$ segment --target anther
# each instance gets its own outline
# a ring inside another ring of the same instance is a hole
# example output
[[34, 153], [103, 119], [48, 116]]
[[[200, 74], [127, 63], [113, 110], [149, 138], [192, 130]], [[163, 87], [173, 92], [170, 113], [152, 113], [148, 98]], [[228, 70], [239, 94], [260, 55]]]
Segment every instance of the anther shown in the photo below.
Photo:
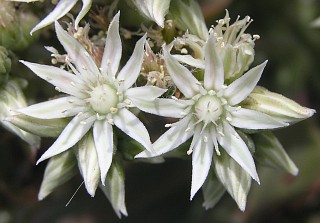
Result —
[[222, 131], [218, 131], [218, 132], [223, 138], [225, 136], [223, 132]]
[[211, 90], [207, 93], [212, 96], [216, 94], [217, 93], [213, 90]]
[[77, 115], [78, 117], [82, 116], [83, 112], [79, 112]]
[[109, 119], [108, 122], [109, 124], [114, 125], [114, 120], [113, 119]]
[[187, 152], [187, 155], [192, 155], [190, 154], [194, 151], [190, 148]]
[[110, 110], [111, 113], [115, 113], [119, 110], [117, 108], [113, 107], [111, 107]]
[[172, 124], [165, 124], [165, 127], [168, 128], [172, 126]]
[[205, 136], [204, 135], [203, 140], [206, 144], [208, 142], [208, 138], [209, 137]]
[[190, 131], [191, 128], [189, 127], [184, 131], [186, 132]]
[[59, 92], [61, 92], [61, 89], [59, 87], [55, 87], [55, 90]]

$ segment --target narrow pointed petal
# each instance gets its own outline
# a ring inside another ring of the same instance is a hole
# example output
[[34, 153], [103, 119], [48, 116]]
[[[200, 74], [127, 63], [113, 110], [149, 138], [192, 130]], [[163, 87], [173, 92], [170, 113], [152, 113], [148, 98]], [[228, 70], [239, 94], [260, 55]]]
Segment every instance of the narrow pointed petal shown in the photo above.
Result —
[[83, 5], [81, 10], [77, 16], [75, 21], [74, 24], [74, 25], [77, 30], [78, 26], [78, 25], [82, 19], [88, 12], [90, 9], [92, 4], [92, 0], [82, 0]]
[[259, 183], [259, 179], [253, 158], [248, 148], [244, 142], [231, 125], [226, 122], [223, 122], [222, 128], [222, 132], [218, 134], [217, 133], [218, 142], [231, 157], [255, 180]]
[[93, 133], [96, 150], [98, 155], [98, 159], [101, 175], [101, 181], [103, 185], [105, 185], [105, 181], [107, 174], [112, 162], [113, 154], [113, 130], [111, 125], [105, 120], [100, 120], [102, 121], [95, 121], [93, 128]]
[[[213, 144], [210, 138], [209, 133], [208, 131], [204, 130], [205, 131], [201, 134], [199, 131], [200, 137], [195, 144], [193, 148], [192, 159], [192, 176], [191, 193], [190, 200], [193, 200], [192, 199], [196, 193], [202, 186], [206, 179], [210, 169], [212, 160], [213, 150]], [[204, 137], [206, 137], [207, 141], [205, 141]]]
[[100, 177], [100, 171], [98, 163], [98, 156], [96, 150], [95, 143], [93, 139], [91, 131], [90, 131], [82, 138], [78, 144], [77, 156], [78, 164], [81, 173], [88, 193], [93, 197], [95, 196], [95, 193], [99, 183]]
[[31, 30], [30, 34], [32, 35], [32, 33], [36, 31], [53, 23], [68, 13], [74, 6], [77, 2], [77, 0], [60, 0], [52, 12], [39, 23]]
[[77, 76], [70, 73], [62, 69], [56, 67], [45, 65], [38, 64], [20, 60], [21, 64], [22, 63], [35, 73], [38, 76], [53, 85], [56, 86], [59, 91], [78, 97], [82, 98], [86, 96], [85, 95], [81, 90], [82, 85], [81, 82]]
[[25, 108], [17, 109], [16, 112], [20, 113], [36, 118], [44, 119], [48, 119], [63, 118], [73, 116], [77, 114], [81, 111], [84, 111], [85, 108], [80, 106], [75, 106], [75, 104], [70, 102], [73, 101], [78, 101], [83, 102], [78, 99], [72, 96], [68, 97], [64, 97], [36, 104], [30, 106]]
[[111, 74], [108, 74], [111, 78], [114, 78], [116, 73], [118, 70], [122, 54], [122, 45], [120, 36], [119, 31], [119, 22], [120, 12], [118, 12], [114, 17], [112, 21], [109, 26], [103, 55], [101, 63], [101, 68], [103, 76], [107, 75], [107, 73], [110, 68]]
[[168, 89], [164, 89], [154, 86], [145, 86], [141, 87], [137, 87], [131, 88], [126, 91], [126, 96], [130, 99], [132, 98], [146, 100], [153, 100], [165, 93], [167, 90]]
[[217, 53], [216, 44], [216, 39], [213, 34], [211, 34], [205, 46], [205, 64], [204, 83], [204, 87], [208, 90], [220, 90], [220, 89], [224, 83], [224, 69], [222, 61], [218, 52]]
[[153, 101], [139, 100], [134, 98], [130, 98], [133, 104], [141, 110], [148, 113], [154, 114], [165, 117], [179, 118], [183, 118], [186, 114], [184, 113], [188, 106], [181, 100], [177, 101], [172, 99], [156, 99]]
[[189, 70], [182, 65], [164, 48], [163, 50], [166, 66], [171, 77], [174, 82], [179, 89], [187, 98], [191, 98], [199, 92], [199, 86], [196, 84], [199, 82], [192, 74]]
[[88, 131], [91, 127], [94, 121], [95, 117], [93, 115], [93, 117], [88, 114], [81, 114], [83, 115], [78, 115], [73, 118], [63, 131], [58, 138], [54, 143], [40, 158], [37, 162], [37, 164], [49, 158], [59, 154], [67, 150], [76, 144]]
[[242, 76], [230, 84], [227, 88], [224, 93], [224, 95], [228, 100], [230, 105], [235, 105], [239, 103], [245, 99], [252, 91], [257, 84], [267, 63], [267, 61], [265, 61], [265, 62], [251, 69]]
[[144, 151], [135, 156], [135, 158], [144, 158], [158, 156], [168, 152], [174, 149], [180, 145], [188, 140], [194, 133], [193, 129], [186, 131], [189, 125], [193, 127], [193, 122], [190, 120], [192, 116], [187, 116], [178, 122], [173, 124], [175, 125], [172, 127], [162, 135], [154, 142], [153, 147], [153, 151], [149, 152], [150, 151]]
[[239, 128], [250, 129], [269, 129], [278, 128], [286, 126], [290, 125], [289, 124], [284, 122], [279, 121], [261, 112], [256, 111], [242, 108], [231, 112], [232, 116], [230, 123], [232, 125]]
[[114, 210], [119, 218], [121, 218], [121, 214], [128, 216], [125, 203], [125, 179], [123, 167], [121, 165], [117, 160], [115, 160], [112, 165], [106, 179], [106, 185], [104, 186], [100, 186], [103, 192], [106, 196], [110, 202]]
[[223, 151], [220, 156], [213, 155], [214, 159], [215, 171], [218, 178], [227, 190], [228, 192], [236, 202], [240, 210], [243, 211], [245, 210], [247, 198], [247, 195], [250, 189], [252, 180], [250, 176], [244, 169], [240, 167], [238, 163]]
[[51, 158], [46, 166], [46, 167], [43, 179], [40, 188], [38, 196], [38, 200], [42, 200], [45, 198], [59, 186], [66, 182], [70, 179], [75, 175], [77, 174], [78, 170], [77, 171], [76, 159], [74, 155], [73, 151], [68, 151], [62, 154]]
[[55, 27], [57, 36], [60, 42], [63, 46], [71, 60], [71, 61], [76, 67], [79, 72], [80, 72], [82, 79], [92, 80], [92, 81], [96, 80], [97, 77], [100, 72], [91, 56], [89, 54], [77, 40], [68, 34], [61, 26], [58, 22], [55, 22]]
[[124, 89], [127, 89], [131, 87], [136, 81], [140, 73], [144, 55], [144, 47], [146, 39], [146, 35], [144, 35], [136, 44], [135, 48], [132, 55], [126, 64], [119, 73], [117, 77], [118, 82], [119, 81], [123, 81], [123, 85]]
[[116, 126], [129, 136], [134, 139], [145, 147], [148, 151], [152, 151], [152, 147], [149, 134], [147, 130], [141, 121], [133, 114], [128, 110], [124, 108], [120, 109], [116, 115], [114, 115], [114, 122]]

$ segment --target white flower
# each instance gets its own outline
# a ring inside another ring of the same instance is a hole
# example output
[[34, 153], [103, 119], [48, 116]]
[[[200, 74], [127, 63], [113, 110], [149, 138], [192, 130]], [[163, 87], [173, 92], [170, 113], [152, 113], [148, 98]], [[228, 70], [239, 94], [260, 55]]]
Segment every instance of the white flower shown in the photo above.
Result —
[[[135, 106], [134, 100], [142, 103], [152, 101], [159, 96], [163, 94], [166, 90], [152, 86], [148, 86], [131, 88], [139, 75], [144, 53], [144, 45], [146, 40], [146, 36], [142, 37], [136, 44], [133, 54], [124, 67], [118, 72], [122, 51], [122, 46], [119, 31], [119, 12], [114, 18], [109, 27], [103, 56], [101, 64], [101, 69], [97, 67], [94, 61], [85, 49], [56, 22], [55, 27], [58, 38], [69, 55], [67, 60], [69, 67], [73, 70], [73, 74], [62, 69], [50, 66], [21, 61], [37, 75], [41, 78], [56, 86], [56, 90], [68, 94], [68, 96], [37, 104], [21, 109], [17, 110], [17, 112], [41, 119], [49, 119], [69, 117], [74, 117], [65, 128], [54, 143], [41, 157], [38, 161], [38, 163], [63, 152], [71, 148], [77, 143], [86, 135], [93, 134], [94, 147], [97, 154], [100, 174], [102, 184], [104, 184], [107, 173], [111, 164], [115, 145], [113, 142], [114, 138], [113, 127], [114, 125], [131, 137], [140, 143], [150, 152], [152, 147], [147, 130], [140, 120], [128, 109]], [[84, 179], [89, 193], [93, 196], [96, 189], [89, 189], [98, 184], [91, 181], [90, 174]], [[92, 147], [91, 143], [88, 147]]]
[[[67, 14], [75, 5], [78, 1], [79, 0], [60, 0], [54, 9], [50, 12], [48, 16], [46, 17], [31, 30], [30, 34], [49, 25], [53, 23]], [[83, 5], [81, 10], [76, 18], [76, 19], [74, 24], [76, 29], [77, 28], [79, 23], [81, 20], [87, 13], [91, 7], [92, 3], [92, 0], [82, 0]], [[30, 2], [41, 1], [39, 0], [11, 0], [9, 1], [25, 2], [29, 3]]]
[[228, 86], [224, 85], [224, 69], [222, 60], [216, 48], [216, 40], [213, 34], [211, 34], [205, 46], [205, 61], [204, 80], [202, 84], [196, 79], [188, 69], [183, 66], [164, 48], [164, 55], [168, 71], [176, 85], [186, 98], [184, 99], [159, 99], [155, 102], [158, 105], [156, 110], [146, 109], [150, 112], [167, 117], [180, 118], [178, 122], [171, 124], [166, 124], [170, 129], [166, 132], [153, 144], [154, 148], [154, 152], [144, 151], [136, 156], [137, 158], [157, 156], [170, 151], [174, 149], [190, 138], [193, 137], [188, 154], [192, 154], [192, 172], [191, 199], [203, 184], [208, 174], [211, 165], [214, 148], [218, 156], [220, 153], [219, 148], [220, 146], [254, 179], [259, 183], [259, 180], [253, 158], [247, 146], [235, 130], [234, 127], [248, 129], [269, 129], [287, 126], [287, 124], [276, 120], [263, 113], [247, 109], [241, 108], [238, 104], [246, 98], [256, 85], [264, 69], [266, 62], [253, 68], [247, 72]]

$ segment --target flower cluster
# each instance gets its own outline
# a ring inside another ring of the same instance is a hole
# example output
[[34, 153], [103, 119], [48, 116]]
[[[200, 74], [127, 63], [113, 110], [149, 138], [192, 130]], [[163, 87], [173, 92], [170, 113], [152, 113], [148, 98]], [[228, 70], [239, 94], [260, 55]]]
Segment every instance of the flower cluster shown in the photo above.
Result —
[[[106, 195], [118, 216], [126, 215], [123, 160], [143, 160], [153, 162], [163, 162], [164, 158], [176, 152], [179, 156], [192, 158], [192, 171], [190, 200], [202, 188], [205, 208], [212, 208], [226, 191], [232, 196], [241, 210], [245, 209], [247, 195], [250, 189], [252, 178], [260, 184], [255, 160], [283, 169], [296, 176], [299, 171], [270, 130], [282, 128], [312, 116], [315, 111], [301, 106], [292, 100], [257, 85], [268, 62], [250, 68], [254, 60], [254, 45], [259, 36], [247, 34], [246, 29], [252, 21], [248, 16], [230, 23], [229, 13], [208, 30], [198, 5], [194, 0], [185, 1], [181, 0], [172, 2], [159, 0], [149, 1], [130, 0], [132, 6], [144, 16], [157, 24], [159, 32], [154, 32], [152, 38], [143, 33], [136, 43], [130, 58], [122, 56], [124, 44], [121, 40], [120, 23], [120, 11], [113, 18], [106, 33], [89, 39], [89, 26], [79, 27], [79, 22], [90, 9], [91, 1], [84, 0], [82, 9], [67, 31], [56, 21], [70, 11], [77, 1], [60, 0], [55, 9], [30, 32], [32, 32], [54, 22], [57, 37], [67, 54], [61, 56], [54, 47], [47, 47], [54, 57], [53, 63], [64, 63], [61, 67], [43, 65], [22, 60], [19, 61], [41, 78], [54, 86], [60, 95], [54, 99], [28, 106], [13, 105], [5, 115], [4, 123], [29, 143], [38, 143], [40, 139], [32, 134], [44, 137], [58, 137], [40, 158], [37, 163], [49, 159], [38, 198], [42, 200], [58, 186], [70, 179], [77, 171], [78, 166], [88, 193], [94, 197], [98, 185]], [[164, 126], [170, 128], [152, 143], [147, 129], [139, 117], [140, 112], [150, 113], [171, 121]], [[122, 141], [136, 142], [125, 148]], [[100, 43], [104, 40], [104, 48]], [[166, 21], [166, 15], [171, 19]], [[178, 153], [182, 149], [184, 154]], [[165, 25], [170, 24], [170, 29]]]

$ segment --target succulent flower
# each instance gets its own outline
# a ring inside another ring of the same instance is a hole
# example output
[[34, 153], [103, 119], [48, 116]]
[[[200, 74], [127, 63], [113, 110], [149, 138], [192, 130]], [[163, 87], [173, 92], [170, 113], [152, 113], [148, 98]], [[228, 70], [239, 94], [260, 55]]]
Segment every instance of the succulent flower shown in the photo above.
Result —
[[153, 144], [154, 150], [150, 152], [146, 150], [136, 156], [138, 158], [158, 156], [174, 149], [192, 137], [190, 148], [187, 153], [192, 155], [192, 170], [191, 199], [202, 186], [207, 177], [211, 164], [214, 150], [218, 157], [220, 154], [220, 146], [234, 160], [254, 179], [259, 183], [259, 179], [252, 155], [244, 141], [235, 130], [235, 128], [246, 129], [270, 129], [283, 127], [289, 124], [276, 120], [266, 114], [252, 110], [242, 108], [239, 104], [249, 95], [256, 85], [260, 78], [266, 63], [265, 62], [249, 70], [242, 76], [227, 86], [224, 83], [224, 69], [223, 62], [218, 50], [215, 35], [211, 33], [205, 47], [205, 62], [204, 79], [203, 83], [197, 80], [188, 69], [181, 65], [174, 57], [170, 55], [167, 49], [164, 49], [164, 57], [168, 71], [177, 87], [185, 97], [182, 99], [158, 99], [155, 101], [156, 109], [151, 106], [145, 108], [148, 112], [167, 117], [178, 118], [178, 122], [165, 125], [171, 128], [166, 132]]
[[[230, 24], [230, 18], [227, 10], [224, 19], [217, 20], [217, 25], [212, 27], [209, 31], [209, 33], [213, 33], [217, 43], [217, 50], [222, 59], [224, 68], [225, 82], [230, 83], [235, 80], [248, 70], [254, 59], [254, 45], [255, 40], [261, 38], [257, 35], [251, 35], [244, 32], [253, 20], [248, 15], [243, 19], [239, 20], [239, 17], [234, 23]], [[194, 67], [202, 69], [204, 68], [204, 47], [206, 38], [201, 38], [199, 36], [188, 33], [182, 37], [177, 38], [173, 45], [182, 53], [174, 55], [179, 61]], [[191, 49], [189, 53], [187, 49]], [[183, 53], [185, 50], [188, 53]]]
[[[21, 61], [37, 75], [55, 86], [55, 90], [68, 95], [60, 98], [18, 109], [17, 112], [36, 118], [45, 119], [52, 119], [68, 117], [73, 117], [52, 146], [39, 158], [38, 163], [53, 156], [63, 153], [81, 141], [81, 145], [85, 144], [92, 152], [86, 151], [86, 158], [80, 165], [82, 169], [88, 168], [91, 163], [87, 160], [97, 158], [98, 170], [83, 175], [87, 190], [93, 197], [99, 179], [95, 173], [101, 178], [103, 186], [116, 149], [114, 141], [115, 135], [113, 129], [115, 125], [125, 133], [143, 145], [148, 151], [152, 151], [152, 146], [147, 130], [143, 124], [129, 109], [136, 106], [136, 102], [140, 104], [148, 103], [167, 91], [153, 86], [132, 87], [140, 73], [144, 52], [145, 36], [138, 41], [131, 57], [123, 68], [119, 71], [119, 66], [122, 53], [122, 46], [119, 31], [119, 12], [114, 18], [109, 27], [106, 40], [104, 52], [100, 68], [99, 69], [93, 59], [77, 40], [70, 36], [56, 21], [55, 25], [57, 36], [67, 53], [67, 62], [73, 73], [56, 67]], [[89, 140], [91, 133], [93, 140]]]

